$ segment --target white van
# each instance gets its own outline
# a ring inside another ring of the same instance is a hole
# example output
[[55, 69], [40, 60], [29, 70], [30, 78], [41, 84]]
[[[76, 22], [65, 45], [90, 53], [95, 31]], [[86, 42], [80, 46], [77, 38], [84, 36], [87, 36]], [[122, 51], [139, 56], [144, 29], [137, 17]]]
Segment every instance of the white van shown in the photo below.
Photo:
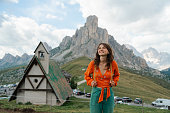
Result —
[[156, 99], [156, 101], [152, 102], [152, 105], [158, 107], [165, 107], [170, 106], [170, 99], [163, 99], [160, 98]]

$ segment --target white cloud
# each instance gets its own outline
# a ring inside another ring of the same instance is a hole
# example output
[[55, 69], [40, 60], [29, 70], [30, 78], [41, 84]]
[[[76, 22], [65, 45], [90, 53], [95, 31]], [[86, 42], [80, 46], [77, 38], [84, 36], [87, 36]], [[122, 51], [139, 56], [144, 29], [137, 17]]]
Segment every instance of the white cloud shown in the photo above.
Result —
[[26, 8], [25, 13], [30, 13], [27, 15], [29, 15], [38, 22], [42, 22], [46, 23], [48, 20], [46, 19], [56, 19], [61, 21], [61, 19], [62, 21], [64, 17], [68, 15], [67, 14], [64, 3], [60, 2], [56, 2], [56, 0], [50, 0], [48, 3], [44, 4], [43, 2], [38, 5], [38, 6], [36, 5], [32, 7]]
[[129, 44], [133, 45], [136, 49], [141, 51], [142, 50], [151, 46], [161, 51], [166, 51], [170, 53], [170, 49], [164, 46], [164, 45], [166, 41], [166, 46], [170, 46], [170, 35], [169, 31], [170, 27], [170, 1], [168, 0], [161, 1], [159, 0], [141, 0], [143, 1], [133, 0], [128, 1], [120, 0], [76, 0], [76, 2], [80, 4], [80, 11], [81, 11], [84, 18], [86, 18], [90, 15], [95, 15], [98, 17], [99, 27], [105, 28], [107, 29], [109, 34], [113, 35], [117, 41], [121, 44], [129, 43]]
[[69, 36], [73, 35], [75, 31], [76, 30], [68, 29], [57, 29], [54, 26], [46, 24], [42, 24], [40, 25], [36, 23], [37, 22], [31, 19], [32, 18], [23, 17], [19, 17], [8, 15], [3, 15], [3, 20], [0, 27], [0, 54], [1, 52], [0, 57], [1, 58], [3, 57], [5, 53], [11, 53], [14, 55], [21, 55], [24, 53], [33, 54], [34, 51], [36, 47], [40, 41], [45, 42], [47, 42], [52, 48], [57, 47], [62, 40], [64, 36], [68, 35]]
[[3, 0], [1, 1], [9, 2], [18, 3], [20, 1], [18, 0]]
[[47, 14], [46, 17], [48, 19], [56, 19], [57, 17], [57, 16], [49, 14]]
[[76, 0], [70, 0], [69, 3], [70, 5], [74, 5], [78, 3], [77, 2]]
[[59, 1], [56, 1], [56, 6], [58, 6], [64, 9], [65, 8], [66, 8], [63, 2]]

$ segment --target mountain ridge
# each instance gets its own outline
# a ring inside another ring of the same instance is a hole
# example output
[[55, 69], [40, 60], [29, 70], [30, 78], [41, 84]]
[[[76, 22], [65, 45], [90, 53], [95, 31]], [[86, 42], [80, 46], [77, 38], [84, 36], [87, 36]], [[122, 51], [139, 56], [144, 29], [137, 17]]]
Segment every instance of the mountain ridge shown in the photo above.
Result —
[[25, 53], [21, 56], [16, 55], [16, 57], [9, 53], [6, 53], [2, 59], [0, 59], [0, 68], [1, 70], [7, 68], [14, 67], [15, 66], [24, 65], [28, 64], [31, 59], [33, 55], [29, 55], [26, 53]]

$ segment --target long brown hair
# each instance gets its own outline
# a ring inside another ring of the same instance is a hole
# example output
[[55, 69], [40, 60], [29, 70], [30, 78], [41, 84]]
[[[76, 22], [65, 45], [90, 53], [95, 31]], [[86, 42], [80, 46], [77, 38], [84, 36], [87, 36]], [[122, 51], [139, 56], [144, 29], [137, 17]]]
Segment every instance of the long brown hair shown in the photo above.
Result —
[[96, 55], [94, 59], [94, 65], [95, 63], [96, 67], [99, 67], [100, 59], [100, 55], [98, 53], [99, 46], [102, 45], [108, 50], [109, 54], [107, 56], [106, 63], [107, 61], [106, 67], [109, 68], [110, 68], [110, 63], [113, 61], [114, 57], [112, 49], [109, 44], [105, 43], [100, 43], [97, 48], [97, 50]]

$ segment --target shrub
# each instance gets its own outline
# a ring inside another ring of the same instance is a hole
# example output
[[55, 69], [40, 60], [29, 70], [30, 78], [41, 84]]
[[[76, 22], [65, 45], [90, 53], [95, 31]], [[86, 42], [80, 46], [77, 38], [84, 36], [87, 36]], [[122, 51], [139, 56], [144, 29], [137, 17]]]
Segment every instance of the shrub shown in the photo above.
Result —
[[75, 77], [72, 77], [70, 83], [70, 85], [72, 89], [76, 89], [77, 87], [77, 83], [75, 81]]
[[18, 105], [23, 105], [23, 103], [22, 102], [18, 102]]
[[32, 105], [32, 103], [30, 102], [26, 102], [25, 105]]

